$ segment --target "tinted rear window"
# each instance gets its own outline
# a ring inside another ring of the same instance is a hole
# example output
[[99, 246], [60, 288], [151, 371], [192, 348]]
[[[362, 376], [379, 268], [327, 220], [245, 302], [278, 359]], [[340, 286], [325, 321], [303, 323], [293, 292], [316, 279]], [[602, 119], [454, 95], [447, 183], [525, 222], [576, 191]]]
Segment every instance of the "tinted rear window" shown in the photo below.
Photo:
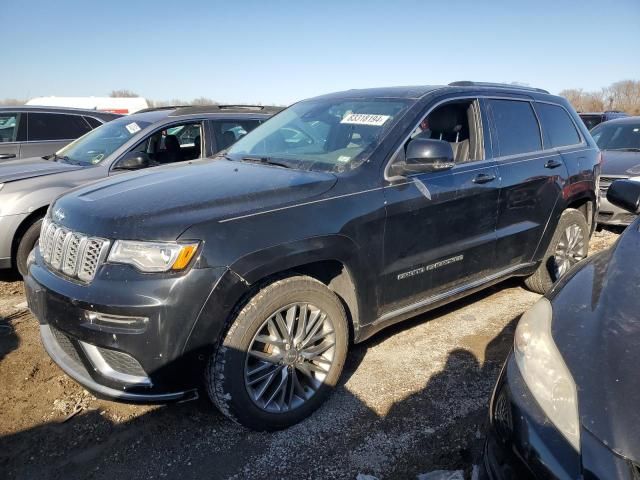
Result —
[[599, 124], [603, 121], [603, 116], [601, 115], [580, 115], [580, 117], [584, 123], [588, 130], [590, 130]]
[[499, 147], [500, 156], [504, 156], [520, 154], [541, 150], [542, 146], [539, 127], [533, 110], [529, 102], [525, 101], [497, 100], [489, 100], [489, 103], [495, 124]]
[[540, 119], [545, 137], [545, 142], [546, 146], [555, 147], [559, 147], [579, 144], [581, 140], [573, 122], [564, 108], [554, 105], [542, 103], [536, 103], [536, 110]]
[[78, 115], [64, 114], [38, 113], [28, 113], [28, 141], [63, 140], [74, 139], [79, 137], [91, 130], [90, 125], [85, 121], [83, 117]]

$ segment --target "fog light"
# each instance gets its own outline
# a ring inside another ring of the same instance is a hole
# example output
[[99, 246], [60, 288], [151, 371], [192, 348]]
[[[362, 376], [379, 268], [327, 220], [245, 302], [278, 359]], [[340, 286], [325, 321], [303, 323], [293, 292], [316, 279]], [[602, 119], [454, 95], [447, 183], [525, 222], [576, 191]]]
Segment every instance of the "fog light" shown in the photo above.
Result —
[[141, 333], [145, 331], [150, 320], [146, 317], [134, 316], [125, 316], [89, 311], [84, 311], [85, 321], [82, 326], [100, 331], [112, 333]]

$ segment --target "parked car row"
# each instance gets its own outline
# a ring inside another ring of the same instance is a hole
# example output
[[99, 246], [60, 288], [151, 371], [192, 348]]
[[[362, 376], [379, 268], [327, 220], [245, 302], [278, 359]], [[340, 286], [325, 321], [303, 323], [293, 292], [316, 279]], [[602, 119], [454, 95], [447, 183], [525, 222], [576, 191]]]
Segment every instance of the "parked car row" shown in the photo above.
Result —
[[[26, 291], [30, 307], [40, 322], [43, 344], [53, 359], [72, 377], [96, 394], [123, 400], [147, 402], [190, 399], [204, 390], [224, 414], [253, 429], [270, 430], [287, 427], [305, 418], [321, 404], [339, 380], [350, 342], [361, 342], [383, 328], [513, 276], [522, 276], [531, 289], [544, 293], [577, 262], [586, 257], [590, 235], [595, 227], [600, 152], [569, 102], [539, 89], [459, 81], [448, 86], [353, 90], [300, 101], [242, 137], [214, 158], [162, 166], [81, 186], [54, 201], [42, 223], [39, 245], [27, 261]], [[143, 164], [153, 150], [145, 147], [124, 160]], [[131, 116], [107, 125], [121, 128], [148, 118]], [[91, 163], [91, 152], [78, 160]]]
[[[86, 183], [148, 167], [191, 160], [212, 155], [229, 146], [279, 110], [275, 107], [225, 106], [205, 107], [171, 107], [147, 110], [124, 117], [101, 115], [116, 119], [76, 140], [58, 151], [47, 151], [45, 155], [0, 163], [0, 264], [0, 268], [16, 267], [22, 275], [26, 275], [26, 260], [39, 236], [43, 217], [54, 199], [68, 190]], [[30, 109], [29, 120], [35, 114]], [[81, 122], [84, 117], [75, 115]]]
[[[192, 399], [204, 392], [226, 417], [255, 430], [278, 430], [300, 422], [318, 408], [338, 383], [349, 347], [386, 327], [515, 276], [544, 297], [524, 317], [516, 333], [516, 343], [491, 402], [491, 431], [485, 454], [485, 469], [492, 478], [567, 477], [630, 467], [637, 456], [633, 427], [625, 437], [602, 410], [613, 409], [613, 397], [599, 391], [594, 380], [609, 375], [612, 394], [622, 392], [613, 377], [631, 387], [607, 345], [619, 346], [632, 362], [633, 302], [613, 301], [615, 293], [631, 295], [636, 263], [627, 261], [637, 250], [637, 233], [625, 233], [615, 250], [585, 260], [600, 205], [602, 150], [621, 134], [609, 134], [610, 121], [591, 134], [567, 101], [543, 90], [512, 85], [457, 81], [449, 85], [351, 90], [300, 101], [264, 122], [274, 111], [263, 109], [159, 109], [117, 119], [73, 142], [48, 160], [41, 159], [0, 166], [0, 208], [25, 210], [23, 198], [35, 191], [57, 190], [42, 200], [27, 244], [21, 249], [26, 230], [3, 223], [13, 235], [8, 252], [24, 273], [28, 305], [38, 320], [44, 349], [67, 374], [96, 395], [129, 402], [160, 402]], [[640, 203], [640, 183], [624, 180], [609, 186], [609, 202], [637, 214]], [[597, 451], [602, 464], [585, 463], [585, 454]], [[1, 210], [0, 222], [12, 217], [30, 218]], [[626, 258], [627, 282], [617, 276]]]

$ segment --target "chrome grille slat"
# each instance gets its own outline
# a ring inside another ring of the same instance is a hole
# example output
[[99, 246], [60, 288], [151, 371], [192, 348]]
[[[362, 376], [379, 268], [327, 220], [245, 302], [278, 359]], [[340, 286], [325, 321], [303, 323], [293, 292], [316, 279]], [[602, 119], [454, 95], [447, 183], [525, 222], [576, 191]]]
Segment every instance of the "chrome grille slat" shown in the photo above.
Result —
[[88, 283], [92, 281], [98, 268], [104, 260], [110, 244], [109, 240], [95, 237], [90, 237], [55, 224], [49, 219], [44, 219], [42, 227], [40, 240], [40, 252], [46, 264], [53, 270]]

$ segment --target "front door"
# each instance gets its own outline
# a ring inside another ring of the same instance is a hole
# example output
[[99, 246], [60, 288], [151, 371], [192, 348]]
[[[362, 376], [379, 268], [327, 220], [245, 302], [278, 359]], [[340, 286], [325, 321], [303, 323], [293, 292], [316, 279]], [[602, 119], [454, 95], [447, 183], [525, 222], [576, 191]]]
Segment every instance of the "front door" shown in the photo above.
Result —
[[384, 255], [381, 282], [383, 304], [379, 313], [389, 315], [398, 310], [427, 302], [432, 297], [462, 288], [483, 278], [492, 271], [495, 252], [495, 234], [499, 188], [500, 184], [496, 165], [484, 147], [489, 145], [488, 133], [483, 127], [487, 118], [475, 98], [445, 104], [434, 109], [420, 125], [421, 135], [450, 142], [455, 152], [455, 166], [448, 171], [436, 173], [423, 173], [392, 181], [385, 189], [387, 216], [384, 240]]

